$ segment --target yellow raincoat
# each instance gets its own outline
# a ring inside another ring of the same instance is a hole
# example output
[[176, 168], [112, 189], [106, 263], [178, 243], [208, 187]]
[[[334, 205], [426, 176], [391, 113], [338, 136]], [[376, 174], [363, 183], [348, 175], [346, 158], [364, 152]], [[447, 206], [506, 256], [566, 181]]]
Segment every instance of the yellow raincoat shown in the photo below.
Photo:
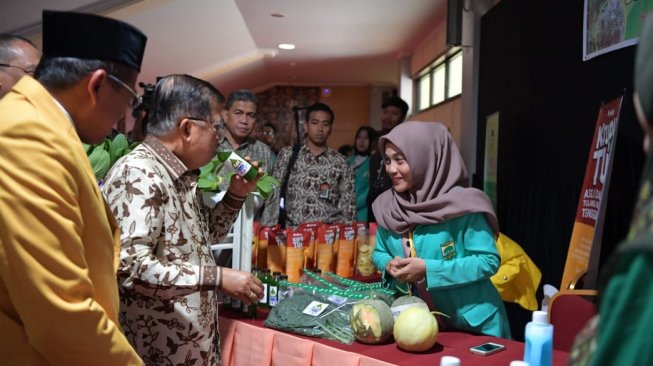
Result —
[[516, 303], [528, 310], [537, 310], [538, 304], [536, 297], [536, 293], [541, 279], [541, 272], [535, 264], [525, 252], [521, 246], [505, 235], [501, 233], [496, 241], [497, 249], [501, 258], [501, 264], [496, 274], [490, 278], [492, 282], [499, 292], [502, 299], [506, 302]]

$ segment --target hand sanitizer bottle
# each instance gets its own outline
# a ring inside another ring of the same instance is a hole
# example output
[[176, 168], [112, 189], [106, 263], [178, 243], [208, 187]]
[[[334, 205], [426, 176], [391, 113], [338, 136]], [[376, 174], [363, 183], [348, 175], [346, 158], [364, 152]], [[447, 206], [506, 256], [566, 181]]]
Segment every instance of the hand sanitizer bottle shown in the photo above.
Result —
[[552, 366], [552, 356], [553, 326], [547, 322], [547, 312], [539, 311], [534, 311], [531, 322], [526, 325], [525, 336], [526, 343], [524, 357], [524, 361], [531, 366]]

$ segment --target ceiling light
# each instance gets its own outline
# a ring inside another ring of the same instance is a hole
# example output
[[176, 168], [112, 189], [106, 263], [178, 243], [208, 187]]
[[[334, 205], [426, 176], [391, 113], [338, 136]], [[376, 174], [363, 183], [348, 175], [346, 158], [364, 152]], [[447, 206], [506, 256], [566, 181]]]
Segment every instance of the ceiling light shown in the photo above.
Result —
[[278, 48], [286, 50], [291, 50], [295, 49], [295, 45], [293, 44], [282, 43], [278, 45]]
[[285, 15], [281, 13], [271, 13], [273, 14], [269, 14], [273, 17], [281, 18], [285, 17]]

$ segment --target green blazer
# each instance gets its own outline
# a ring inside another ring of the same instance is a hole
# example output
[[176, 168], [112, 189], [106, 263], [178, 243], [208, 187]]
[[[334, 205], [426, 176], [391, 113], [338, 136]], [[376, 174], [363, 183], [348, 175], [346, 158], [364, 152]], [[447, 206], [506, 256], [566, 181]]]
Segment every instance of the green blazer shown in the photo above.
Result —
[[[425, 284], [436, 310], [450, 317], [441, 317], [448, 326], [464, 331], [506, 338], [511, 338], [509, 323], [502, 300], [489, 278], [499, 269], [500, 261], [492, 231], [484, 215], [480, 213], [474, 213], [452, 219], [443, 223], [419, 226], [414, 229], [413, 235], [417, 257], [424, 259], [426, 264]], [[402, 236], [379, 226], [372, 259], [377, 268], [383, 271], [384, 281], [388, 282], [392, 288], [403, 286], [385, 272], [386, 263], [395, 257], [405, 257], [402, 245]]]

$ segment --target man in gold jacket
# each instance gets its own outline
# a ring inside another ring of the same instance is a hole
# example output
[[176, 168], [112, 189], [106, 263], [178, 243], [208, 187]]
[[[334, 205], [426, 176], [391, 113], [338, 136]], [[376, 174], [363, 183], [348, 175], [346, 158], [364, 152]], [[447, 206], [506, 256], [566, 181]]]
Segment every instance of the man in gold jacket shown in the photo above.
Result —
[[115, 274], [118, 262], [119, 236], [116, 223], [107, 209], [81, 142], [100, 143], [116, 122], [123, 118], [129, 105], [135, 106], [139, 99], [133, 89], [141, 65], [146, 39], [145, 35], [131, 25], [107, 18], [81, 13], [43, 11], [43, 57], [33, 78], [25, 75], [0, 102], [0, 364], [10, 365], [143, 365], [141, 361], [127, 341], [119, 327], [118, 314], [119, 301]]

